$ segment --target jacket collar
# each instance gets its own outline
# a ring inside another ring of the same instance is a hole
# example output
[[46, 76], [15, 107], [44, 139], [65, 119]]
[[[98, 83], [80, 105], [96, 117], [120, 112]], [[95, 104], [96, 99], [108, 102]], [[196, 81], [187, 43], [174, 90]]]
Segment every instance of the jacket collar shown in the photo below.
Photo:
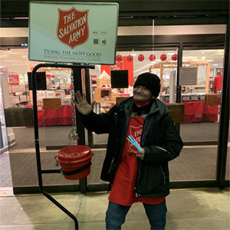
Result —
[[[168, 113], [169, 112], [167, 108], [164, 103], [159, 100], [160, 99], [155, 99], [150, 110], [149, 114], [151, 114], [159, 111], [160, 115], [163, 115]], [[127, 99], [118, 103], [119, 107], [121, 111], [124, 110], [124, 112], [128, 113], [132, 113], [131, 112], [133, 105], [133, 97], [131, 97]]]
[[158, 99], [155, 99], [155, 104], [154, 102], [151, 108], [151, 112], [154, 112], [159, 111], [159, 112], [162, 116], [169, 113], [169, 111], [167, 107], [163, 102]]

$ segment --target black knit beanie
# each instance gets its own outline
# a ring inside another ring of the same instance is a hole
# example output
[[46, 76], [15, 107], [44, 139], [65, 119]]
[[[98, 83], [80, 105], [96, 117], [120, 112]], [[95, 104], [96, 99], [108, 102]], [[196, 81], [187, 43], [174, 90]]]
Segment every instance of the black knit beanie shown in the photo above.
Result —
[[160, 80], [158, 76], [154, 74], [147, 72], [146, 73], [140, 74], [135, 82], [134, 87], [134, 88], [139, 85], [145, 86], [146, 88], [150, 90], [153, 95], [157, 98], [159, 94], [161, 86], [160, 84]]

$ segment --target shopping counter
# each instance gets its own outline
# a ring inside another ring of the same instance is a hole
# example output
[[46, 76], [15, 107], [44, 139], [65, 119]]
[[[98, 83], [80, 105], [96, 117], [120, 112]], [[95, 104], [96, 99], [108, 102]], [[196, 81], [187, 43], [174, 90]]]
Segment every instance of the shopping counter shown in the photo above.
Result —
[[198, 122], [205, 121], [213, 122], [218, 121], [218, 105], [207, 105], [203, 102], [205, 101], [196, 101], [192, 102], [180, 102], [184, 104], [184, 123]]
[[[209, 105], [205, 104], [205, 96], [204, 92], [199, 94], [182, 94], [181, 98], [182, 102], [180, 102], [184, 104], [184, 123], [200, 122], [204, 121], [213, 122], [218, 121], [218, 106], [217, 104], [213, 105]], [[160, 98], [164, 103], [169, 103], [169, 95], [167, 94], [165, 95], [161, 95]]]

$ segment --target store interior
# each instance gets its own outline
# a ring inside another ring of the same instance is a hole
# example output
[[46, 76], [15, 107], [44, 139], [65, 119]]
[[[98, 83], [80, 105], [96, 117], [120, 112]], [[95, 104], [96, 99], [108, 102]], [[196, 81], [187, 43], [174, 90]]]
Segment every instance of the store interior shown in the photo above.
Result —
[[[161, 50], [143, 51], [135, 51], [135, 50], [127, 52], [122, 51], [117, 53], [117, 56], [122, 56], [124, 60], [130, 55], [133, 59], [130, 65], [132, 68], [133, 79], [131, 84], [133, 83], [138, 75], [143, 72], [150, 71], [162, 77], [162, 88], [161, 95], [169, 94], [170, 78], [170, 72], [177, 70], [176, 59], [172, 61], [173, 55], [177, 55], [177, 49], [165, 50]], [[197, 85], [187, 86], [183, 86], [182, 93], [186, 94], [191, 93], [212, 93], [212, 83], [216, 74], [219, 70], [223, 71], [223, 65], [224, 49], [208, 49], [200, 50], [185, 50], [183, 53], [183, 67], [195, 66], [198, 67], [198, 74]], [[30, 97], [22, 96], [26, 94], [28, 83], [28, 72], [31, 72], [33, 68], [39, 62], [29, 61], [28, 58], [28, 48], [21, 48], [17, 49], [11, 48], [0, 50], [1, 60], [1, 68], [5, 68], [8, 70], [8, 74], [11, 81], [18, 81], [15, 83], [10, 81], [11, 88], [9, 89], [11, 93], [18, 91], [16, 96], [20, 96], [19, 100], [15, 99], [15, 102], [12, 101], [12, 105], [21, 106], [20, 101], [23, 106], [30, 103]], [[70, 76], [72, 72], [68, 69], [50, 69], [46, 68], [47, 86], [47, 90], [52, 90], [62, 89], [62, 92], [68, 89], [71, 83]], [[96, 82], [103, 71], [101, 71], [101, 66], [96, 65], [94, 70], [90, 70], [90, 74], [92, 77], [92, 87], [98, 88], [98, 86]], [[125, 67], [121, 67], [125, 61], [118, 61], [111, 69], [119, 69]], [[126, 89], [124, 90], [130, 94], [132, 94], [132, 85], [129, 86], [130, 89]], [[163, 61], [161, 60], [161, 55], [166, 55], [167, 60]], [[143, 60], [139, 62], [138, 58], [140, 55], [144, 56]], [[155, 55], [155, 60], [151, 61], [150, 55]], [[206, 90], [208, 85], [208, 91]]]
[[[31, 1], [1, 0], [0, 50], [0, 207], [0, 229], [24, 230], [31, 229], [54, 230], [65, 229], [78, 229], [76, 217], [81, 230], [101, 230], [105, 228], [105, 213], [108, 203], [108, 184], [99, 178], [106, 153], [108, 135], [91, 133], [84, 129], [72, 102], [73, 90], [73, 81], [76, 88], [85, 92], [89, 101], [95, 101], [94, 112], [99, 113], [107, 112], [116, 102], [132, 96], [133, 84], [139, 74], [146, 71], [157, 74], [161, 81], [160, 100], [168, 107], [183, 141], [184, 146], [178, 158], [168, 162], [170, 174], [170, 194], [167, 198], [167, 222], [166, 229], [176, 230], [192, 229], [196, 230], [211, 229], [230, 229], [229, 214], [230, 160], [229, 155], [230, 138], [229, 133], [229, 53], [229, 1], [225, 0], [181, 1], [182, 0], [166, 1], [127, 1], [115, 0], [119, 5], [119, 10], [116, 46], [115, 61], [111, 66], [94, 63], [94, 69], [76, 70], [72, 72], [71, 68], [41, 67], [37, 72], [37, 106], [33, 105], [33, 94], [31, 90], [30, 73], [37, 64], [48, 64], [29, 60], [28, 52], [31, 46]], [[92, 157], [89, 175], [83, 179], [68, 180], [61, 171], [61, 165], [55, 160], [59, 152], [65, 147], [80, 144], [89, 146], [94, 154]], [[130, 210], [122, 229], [140, 230], [149, 229], [149, 222], [141, 203], [136, 203]], [[41, 13], [36, 9], [37, 21], [45, 21], [45, 26], [54, 22], [50, 8], [45, 6]], [[213, 82], [219, 70], [223, 76], [222, 92], [214, 93]], [[119, 72], [125, 75], [122, 87], [114, 84], [112, 75]], [[95, 22], [100, 19], [112, 25], [111, 15], [105, 16], [107, 12], [95, 15]], [[70, 4], [71, 8], [79, 4], [72, 0], [67, 2], [56, 0], [54, 4]], [[40, 46], [48, 44], [37, 39], [36, 54], [41, 51]], [[179, 115], [170, 110], [171, 105], [182, 109]], [[85, 0], [84, 5], [91, 2], [102, 3], [103, 1]], [[56, 26], [51, 26], [56, 37], [57, 31]], [[63, 50], [71, 49], [63, 44], [58, 44], [63, 46]], [[33, 117], [37, 117], [38, 123], [34, 122]], [[41, 165], [42, 172], [39, 172], [39, 161]], [[62, 205], [68, 212], [63, 213]], [[35, 127], [39, 129], [36, 137]], [[45, 4], [51, 1], [41, 1]], [[49, 43], [49, 50], [53, 44]]]
[[[35, 66], [38, 62], [28, 60], [28, 48], [0, 48], [1, 62], [1, 66], [7, 68], [10, 73], [17, 73], [20, 77], [21, 84], [28, 84], [27, 76], [26, 76], [30, 66]], [[117, 52], [123, 56], [132, 55], [134, 64], [134, 73], [136, 77], [140, 72], [149, 71], [149, 66], [161, 62], [160, 57], [161, 54], [167, 54], [167, 62], [174, 62], [171, 60], [171, 56], [177, 53], [177, 49], [171, 50], [163, 50], [161, 51], [143, 51]], [[199, 49], [201, 50], [188, 50], [184, 51], [183, 56], [183, 61], [186, 62], [195, 62], [193, 61], [200, 62], [205, 61], [210, 62], [210, 78], [215, 77], [215, 73], [218, 68], [222, 69], [223, 67], [224, 49], [217, 49], [206, 50]], [[148, 56], [154, 53], [156, 57], [155, 61], [150, 61]], [[138, 61], [137, 58], [139, 54], [143, 54], [145, 58], [143, 61]], [[54, 75], [58, 71], [53, 71]], [[166, 71], [165, 75], [170, 75]], [[62, 72], [63, 76], [64, 74], [63, 70]]]

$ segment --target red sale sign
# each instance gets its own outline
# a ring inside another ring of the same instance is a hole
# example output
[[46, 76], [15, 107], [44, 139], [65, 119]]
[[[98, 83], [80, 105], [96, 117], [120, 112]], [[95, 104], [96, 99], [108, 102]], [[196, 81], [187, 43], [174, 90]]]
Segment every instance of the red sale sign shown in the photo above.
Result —
[[111, 70], [128, 70], [129, 86], [133, 86], [133, 59], [132, 61], [128, 60], [126, 56], [121, 56], [122, 60], [120, 61], [118, 61], [114, 64], [116, 65], [109, 66], [111, 65], [101, 65], [101, 74], [105, 69], [105, 72], [111, 76]]
[[12, 85], [19, 85], [19, 78], [18, 74], [14, 73], [9, 73], [9, 84]]
[[86, 42], [88, 38], [89, 35], [88, 30], [88, 10], [84, 11], [79, 11], [74, 8], [74, 7], [67, 11], [66, 11], [59, 9], [58, 8], [59, 14], [59, 19], [57, 31], [57, 36], [59, 40], [73, 49], [75, 47]]

